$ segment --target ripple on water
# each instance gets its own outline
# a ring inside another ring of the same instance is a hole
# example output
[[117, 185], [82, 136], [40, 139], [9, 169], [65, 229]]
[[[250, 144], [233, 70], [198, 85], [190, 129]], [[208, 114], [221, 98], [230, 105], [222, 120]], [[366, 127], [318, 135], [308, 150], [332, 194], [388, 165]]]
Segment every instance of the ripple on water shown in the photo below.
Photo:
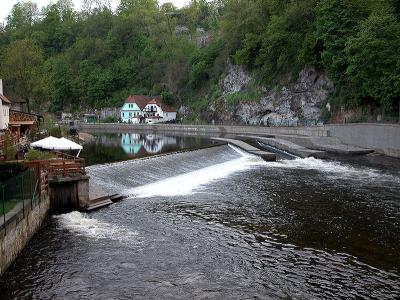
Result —
[[[400, 299], [399, 261], [388, 258], [390, 253], [399, 253], [399, 196], [396, 192], [400, 187], [396, 175], [365, 168], [310, 159], [271, 163], [265, 163], [226, 147], [217, 147], [210, 152], [204, 151], [141, 161], [90, 167], [90, 174], [95, 182], [106, 186], [109, 191], [125, 191], [134, 196], [102, 210], [89, 214], [75, 212], [54, 217], [49, 222], [48, 226], [37, 234], [13, 267], [0, 282], [0, 298], [20, 299], [26, 298], [43, 299], [52, 298], [133, 299], [187, 298], [200, 299], [292, 298], [297, 299], [360, 299], [364, 298], [389, 299]], [[135, 189], [142, 181], [147, 184], [141, 189]]]

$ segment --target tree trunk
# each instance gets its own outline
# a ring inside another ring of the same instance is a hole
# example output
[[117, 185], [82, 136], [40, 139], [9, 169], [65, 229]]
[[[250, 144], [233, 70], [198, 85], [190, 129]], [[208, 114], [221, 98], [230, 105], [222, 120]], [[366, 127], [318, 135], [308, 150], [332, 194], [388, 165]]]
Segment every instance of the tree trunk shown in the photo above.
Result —
[[25, 99], [28, 113], [31, 113], [30, 105], [30, 101], [29, 98], [27, 98]]

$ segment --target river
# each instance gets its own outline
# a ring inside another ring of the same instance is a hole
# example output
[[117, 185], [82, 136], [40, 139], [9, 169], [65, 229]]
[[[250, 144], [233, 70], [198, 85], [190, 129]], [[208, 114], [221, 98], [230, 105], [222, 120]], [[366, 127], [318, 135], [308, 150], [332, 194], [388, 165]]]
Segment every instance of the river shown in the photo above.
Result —
[[[0, 280], [0, 299], [400, 299], [400, 178], [399, 161], [377, 157], [373, 159], [360, 157], [354, 159], [320, 160], [311, 158], [265, 162], [228, 145], [146, 159], [122, 160], [120, 155], [108, 157], [109, 163], [98, 157], [99, 162], [87, 168], [92, 180], [108, 191], [124, 193], [128, 198], [107, 208], [90, 213], [72, 212], [49, 217], [45, 225], [31, 241], [14, 264]], [[136, 134], [134, 138], [135, 142], [124, 142], [125, 135], [98, 135], [97, 146], [113, 147], [130, 158], [145, 157], [162, 153], [164, 145], [168, 145], [167, 152], [203, 146], [211, 142], [207, 138], [158, 135], [161, 146], [154, 142], [150, 152], [144, 148], [145, 141], [154, 141], [154, 136]], [[141, 145], [146, 151], [138, 151], [131, 157], [138, 147], [124, 147], [127, 143]]]

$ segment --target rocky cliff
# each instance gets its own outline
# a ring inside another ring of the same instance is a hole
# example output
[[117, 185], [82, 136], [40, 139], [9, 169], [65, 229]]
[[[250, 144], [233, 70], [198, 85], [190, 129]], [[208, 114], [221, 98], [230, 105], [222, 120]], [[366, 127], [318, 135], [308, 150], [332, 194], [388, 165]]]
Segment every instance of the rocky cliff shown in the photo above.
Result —
[[299, 74], [297, 81], [293, 83], [276, 87], [272, 89], [265, 86], [258, 86], [250, 73], [246, 71], [243, 67], [235, 65], [229, 65], [219, 84], [220, 92], [221, 96], [217, 99], [212, 101], [209, 106], [207, 111], [201, 117], [209, 122], [246, 124], [274, 126], [291, 126], [304, 123], [308, 121], [317, 122], [321, 119], [321, 111], [323, 107], [327, 105], [327, 99], [330, 92], [333, 88], [333, 83], [327, 78], [323, 72], [308, 68], [303, 69]]

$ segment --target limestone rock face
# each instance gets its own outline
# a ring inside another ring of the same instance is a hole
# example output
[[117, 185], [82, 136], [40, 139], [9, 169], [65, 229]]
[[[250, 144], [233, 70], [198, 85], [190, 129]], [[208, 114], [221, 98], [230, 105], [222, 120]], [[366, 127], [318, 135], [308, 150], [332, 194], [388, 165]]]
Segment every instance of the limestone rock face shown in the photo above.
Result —
[[220, 88], [221, 90], [223, 95], [239, 92], [245, 89], [251, 81], [252, 79], [251, 77], [246, 70], [245, 71], [243, 67], [237, 65], [233, 65], [229, 64], [228, 66], [228, 70], [226, 75], [220, 82]]
[[297, 81], [292, 84], [284, 86], [279, 86], [271, 90], [264, 86], [256, 87], [260, 95], [260, 99], [256, 99], [249, 101], [242, 101], [235, 105], [229, 104], [227, 98], [231, 94], [245, 92], [249, 89], [252, 82], [254, 87], [253, 78], [243, 67], [229, 64], [226, 74], [220, 81], [220, 88], [222, 97], [210, 105], [207, 113], [206, 120], [218, 122], [228, 122], [241, 124], [275, 126], [291, 126], [312, 121], [316, 123], [321, 119], [321, 109], [325, 106], [329, 94], [333, 89], [333, 83], [328, 79], [324, 73], [310, 68], [304, 68], [299, 74]]
[[196, 39], [197, 47], [200, 48], [207, 46], [210, 43], [211, 39], [211, 34], [202, 28], [197, 28], [196, 31]]
[[178, 110], [179, 115], [183, 117], [185, 117], [189, 115], [190, 115], [191, 111], [189, 107], [184, 105], [181, 105], [179, 109]]

